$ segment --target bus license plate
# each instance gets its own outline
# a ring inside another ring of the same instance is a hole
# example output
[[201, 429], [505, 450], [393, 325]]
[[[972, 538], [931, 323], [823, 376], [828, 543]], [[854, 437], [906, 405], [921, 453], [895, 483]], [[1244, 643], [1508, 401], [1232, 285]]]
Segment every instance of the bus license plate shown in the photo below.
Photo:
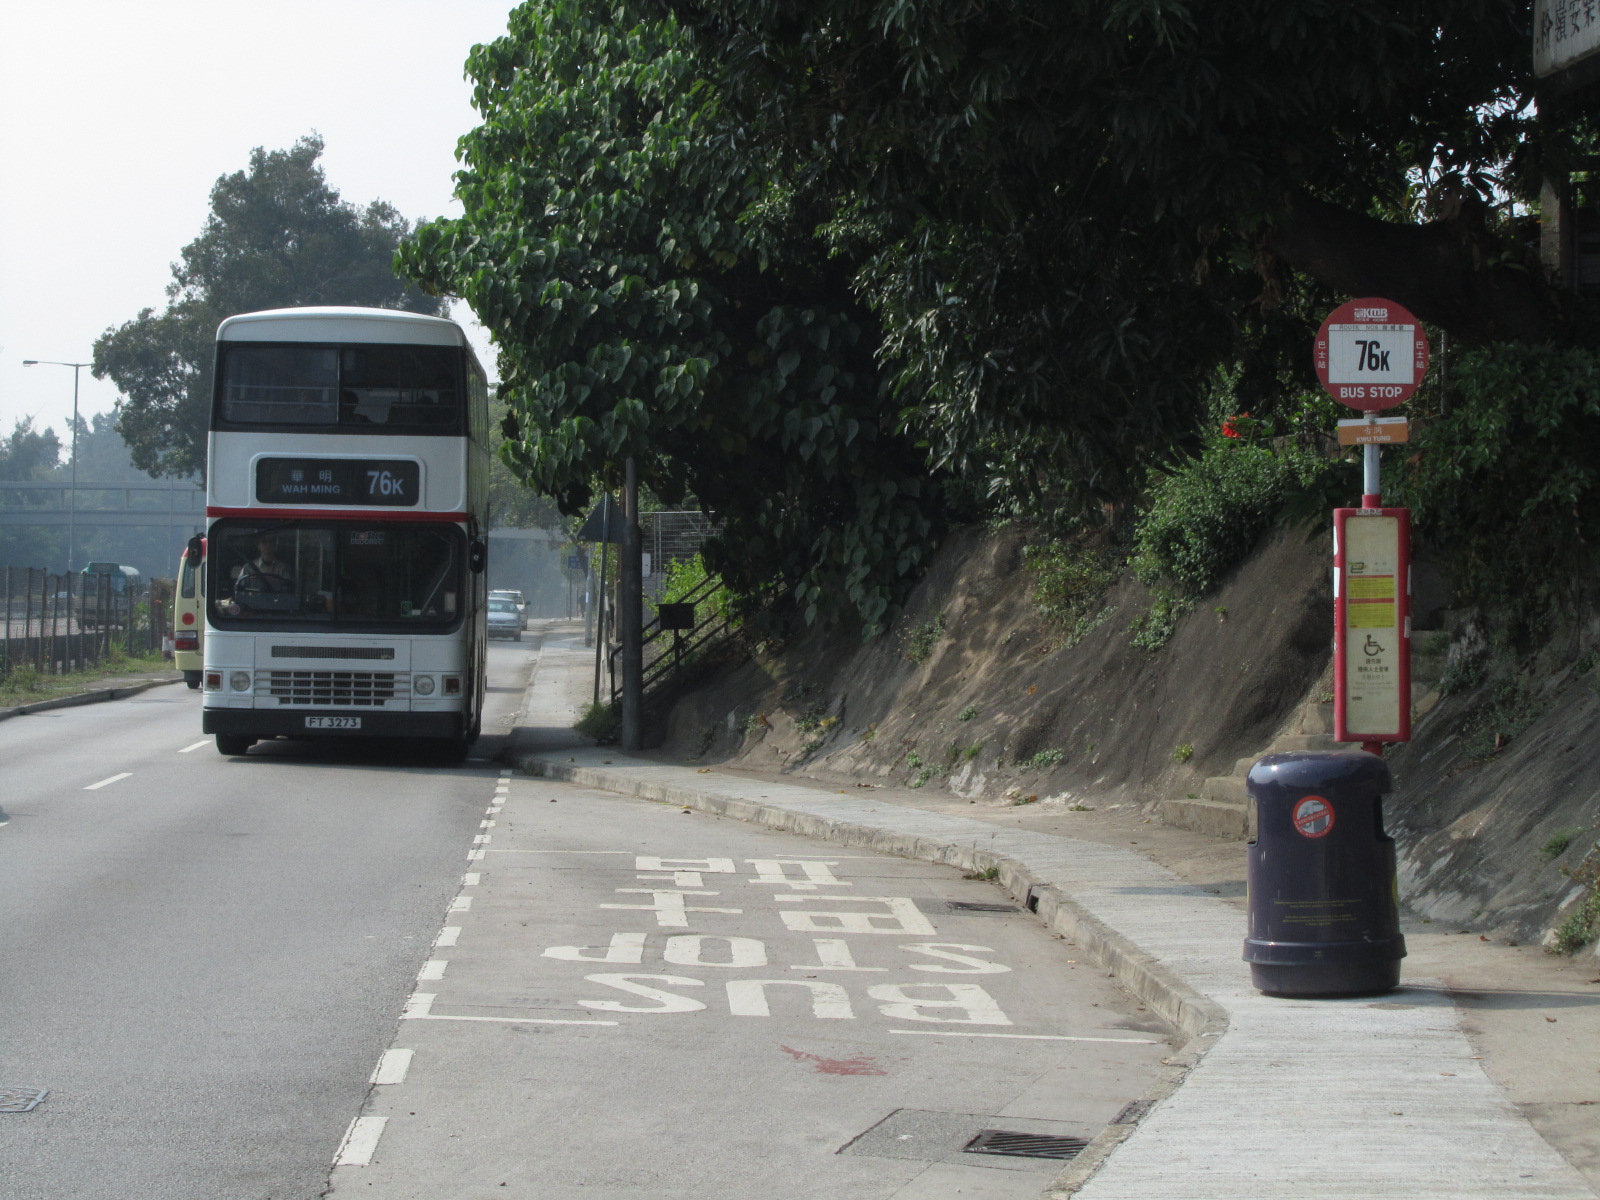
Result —
[[307, 716], [305, 720], [305, 729], [325, 729], [358, 730], [362, 727], [362, 718], [355, 716]]

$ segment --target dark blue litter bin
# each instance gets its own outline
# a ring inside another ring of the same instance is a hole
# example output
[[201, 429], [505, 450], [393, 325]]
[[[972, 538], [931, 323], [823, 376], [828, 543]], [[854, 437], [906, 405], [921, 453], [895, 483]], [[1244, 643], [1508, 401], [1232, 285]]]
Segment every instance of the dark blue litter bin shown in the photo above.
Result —
[[1249, 772], [1248, 790], [1257, 814], [1257, 835], [1248, 848], [1248, 926], [1243, 958], [1251, 964], [1252, 982], [1263, 993], [1287, 996], [1332, 996], [1382, 993], [1397, 986], [1406, 945], [1399, 931], [1395, 847], [1382, 825], [1382, 797], [1392, 786], [1389, 769], [1380, 757], [1360, 751], [1266, 755]]

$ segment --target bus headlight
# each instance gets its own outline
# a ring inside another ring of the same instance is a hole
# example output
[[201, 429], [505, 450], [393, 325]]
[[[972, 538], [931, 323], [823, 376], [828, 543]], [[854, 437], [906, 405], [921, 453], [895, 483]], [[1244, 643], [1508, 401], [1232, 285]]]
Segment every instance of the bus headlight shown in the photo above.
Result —
[[435, 691], [435, 681], [431, 676], [421, 675], [415, 677], [412, 684], [414, 693], [421, 696], [429, 696]]
[[235, 691], [241, 692], [249, 690], [251, 683], [251, 676], [248, 671], [233, 671], [230, 676], [230, 686]]

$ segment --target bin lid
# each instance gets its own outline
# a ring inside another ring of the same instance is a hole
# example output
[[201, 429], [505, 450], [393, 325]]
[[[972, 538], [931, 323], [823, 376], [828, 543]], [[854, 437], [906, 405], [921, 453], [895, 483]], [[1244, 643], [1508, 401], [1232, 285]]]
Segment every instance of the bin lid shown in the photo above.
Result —
[[1249, 784], [1254, 785], [1274, 785], [1295, 789], [1318, 790], [1337, 784], [1356, 785], [1365, 784], [1380, 794], [1392, 789], [1392, 776], [1387, 763], [1381, 758], [1365, 751], [1298, 752], [1267, 755], [1256, 762], [1249, 771]]

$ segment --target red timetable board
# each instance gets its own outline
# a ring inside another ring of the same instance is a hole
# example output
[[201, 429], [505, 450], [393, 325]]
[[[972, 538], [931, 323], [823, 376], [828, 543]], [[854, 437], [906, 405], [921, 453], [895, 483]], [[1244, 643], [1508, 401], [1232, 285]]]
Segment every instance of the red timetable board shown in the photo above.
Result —
[[1343, 508], [1334, 510], [1335, 590], [1335, 740], [1372, 743], [1409, 741], [1411, 736], [1410, 551], [1409, 510], [1401, 508]]

